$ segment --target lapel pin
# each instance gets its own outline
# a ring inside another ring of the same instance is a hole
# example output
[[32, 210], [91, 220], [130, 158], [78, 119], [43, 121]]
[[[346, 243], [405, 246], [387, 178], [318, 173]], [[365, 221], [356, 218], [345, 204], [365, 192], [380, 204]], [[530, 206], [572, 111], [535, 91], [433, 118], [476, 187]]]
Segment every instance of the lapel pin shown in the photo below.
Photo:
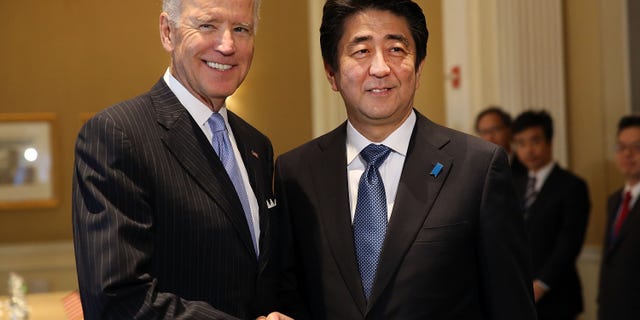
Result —
[[257, 152], [256, 152], [252, 150], [251, 151], [252, 156], [253, 156], [258, 159], [260, 158]]
[[437, 162], [434, 166], [430, 173], [430, 175], [434, 177], [435, 179], [439, 175], [442, 170], [444, 166], [444, 165], [440, 164], [442, 163]]

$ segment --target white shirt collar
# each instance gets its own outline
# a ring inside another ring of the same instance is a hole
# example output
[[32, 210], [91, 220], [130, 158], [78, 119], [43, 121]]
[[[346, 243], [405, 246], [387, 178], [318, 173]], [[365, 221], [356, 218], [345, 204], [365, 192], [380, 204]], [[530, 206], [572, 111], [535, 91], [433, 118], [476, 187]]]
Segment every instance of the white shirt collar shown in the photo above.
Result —
[[[400, 127], [399, 127], [384, 140], [378, 144], [383, 144], [402, 156], [406, 156], [410, 139], [416, 122], [416, 118], [415, 111], [412, 110], [411, 113]], [[370, 141], [356, 130], [350, 122], [347, 123], [346, 141], [347, 165], [351, 164], [364, 148], [373, 142]]]
[[632, 186], [627, 183], [626, 182], [622, 195], [624, 198], [624, 194], [629, 191], [631, 194], [631, 205], [633, 205], [638, 198], [638, 197], [640, 194], [640, 183], [636, 183], [636, 184]]
[[535, 190], [539, 191], [550, 174], [555, 165], [555, 161], [551, 161], [546, 165], [541, 168], [536, 172], [535, 173], [530, 171], [528, 172], [529, 177], [534, 177], [534, 175], [536, 179], [536, 183]]
[[[163, 77], [164, 81], [170, 89], [176, 96], [180, 102], [187, 110], [191, 116], [199, 126], [204, 126], [213, 113], [211, 109], [187, 90], [170, 72], [168, 67]], [[224, 118], [227, 128], [229, 128], [229, 126], [226, 105], [225, 103], [218, 112]]]

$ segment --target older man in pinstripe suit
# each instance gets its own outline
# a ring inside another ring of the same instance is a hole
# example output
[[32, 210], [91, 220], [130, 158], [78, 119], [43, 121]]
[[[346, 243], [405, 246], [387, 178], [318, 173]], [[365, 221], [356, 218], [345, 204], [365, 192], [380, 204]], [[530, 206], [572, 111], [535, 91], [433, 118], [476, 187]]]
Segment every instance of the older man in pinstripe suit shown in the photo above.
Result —
[[226, 108], [225, 99], [235, 91], [247, 75], [253, 55], [259, 0], [165, 0], [159, 23], [162, 45], [171, 55], [171, 66], [149, 92], [102, 111], [86, 123], [77, 138], [73, 184], [73, 230], [79, 282], [85, 318], [132, 319], [251, 319], [272, 310], [277, 267], [273, 256], [275, 231], [271, 211], [275, 210], [272, 193], [273, 151], [269, 139]]

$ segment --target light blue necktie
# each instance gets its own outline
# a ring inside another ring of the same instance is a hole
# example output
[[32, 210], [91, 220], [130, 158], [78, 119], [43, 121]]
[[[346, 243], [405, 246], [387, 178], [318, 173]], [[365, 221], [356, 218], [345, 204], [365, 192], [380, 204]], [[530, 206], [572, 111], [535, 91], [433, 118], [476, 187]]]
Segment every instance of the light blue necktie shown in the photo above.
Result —
[[213, 113], [208, 122], [212, 131], [212, 145], [215, 151], [218, 155], [233, 184], [242, 205], [246, 220], [248, 224], [252, 239], [253, 244], [257, 254], [258, 253], [258, 249], [248, 197], [233, 150], [231, 143], [229, 139], [224, 119], [219, 113]]
[[370, 144], [361, 151], [360, 155], [368, 164], [360, 179], [353, 228], [356, 252], [365, 297], [368, 301], [376, 275], [379, 260], [387, 228], [387, 210], [385, 190], [383, 182], [378, 169], [388, 156], [391, 150], [383, 145]]

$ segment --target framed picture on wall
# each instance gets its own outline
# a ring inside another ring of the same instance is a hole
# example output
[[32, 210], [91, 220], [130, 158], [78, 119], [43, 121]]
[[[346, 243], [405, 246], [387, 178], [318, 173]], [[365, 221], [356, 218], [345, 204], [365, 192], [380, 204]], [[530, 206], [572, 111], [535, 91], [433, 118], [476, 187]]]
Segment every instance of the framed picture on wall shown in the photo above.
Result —
[[55, 113], [0, 113], [0, 210], [55, 207], [57, 203], [55, 184], [54, 142], [53, 138], [55, 118]]

